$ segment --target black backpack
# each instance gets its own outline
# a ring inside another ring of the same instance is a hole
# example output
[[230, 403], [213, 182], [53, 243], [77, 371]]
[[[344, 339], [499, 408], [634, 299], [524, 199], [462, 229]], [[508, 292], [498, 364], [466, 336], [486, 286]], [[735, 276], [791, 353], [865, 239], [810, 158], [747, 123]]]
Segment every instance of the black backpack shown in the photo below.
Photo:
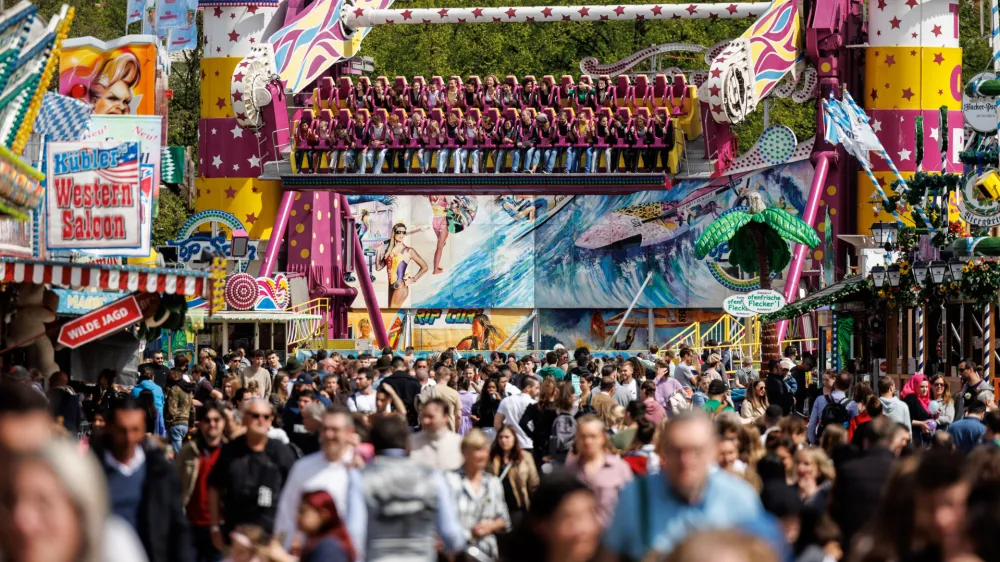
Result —
[[826, 399], [825, 405], [822, 411], [817, 429], [817, 435], [821, 435], [824, 428], [829, 425], [840, 425], [845, 428], [849, 426], [850, 415], [846, 406], [851, 400], [845, 396], [840, 402], [835, 401], [831, 395], [823, 395]]
[[582, 416], [587, 415], [598, 415], [597, 410], [592, 406], [593, 394], [594, 393], [590, 393], [586, 402], [580, 404], [574, 418], [578, 419]]

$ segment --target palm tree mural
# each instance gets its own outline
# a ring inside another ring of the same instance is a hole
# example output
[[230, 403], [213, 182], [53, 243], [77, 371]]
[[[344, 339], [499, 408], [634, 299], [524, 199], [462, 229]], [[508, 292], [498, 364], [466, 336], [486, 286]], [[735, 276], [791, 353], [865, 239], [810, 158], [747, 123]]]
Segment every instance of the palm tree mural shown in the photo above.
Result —
[[[781, 209], [766, 207], [759, 192], [747, 193], [748, 210], [727, 213], [711, 223], [697, 240], [695, 247], [696, 257], [702, 259], [721, 243], [729, 242], [729, 262], [738, 266], [744, 271], [758, 274], [760, 289], [771, 289], [771, 271], [781, 271], [789, 264], [791, 257], [787, 242], [791, 241], [811, 247], [817, 246], [820, 241], [814, 229], [800, 219]], [[780, 352], [777, 337], [776, 326], [772, 323], [761, 327], [762, 352], [764, 359], [779, 358]]]

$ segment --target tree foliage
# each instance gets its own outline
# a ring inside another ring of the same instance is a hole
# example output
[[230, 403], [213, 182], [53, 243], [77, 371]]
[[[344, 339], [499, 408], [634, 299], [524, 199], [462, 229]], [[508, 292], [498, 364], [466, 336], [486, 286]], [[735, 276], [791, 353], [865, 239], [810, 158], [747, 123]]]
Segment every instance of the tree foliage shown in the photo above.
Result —
[[166, 244], [166, 240], [173, 240], [186, 220], [192, 215], [193, 211], [188, 205], [186, 199], [166, 188], [161, 188], [158, 200], [159, 213], [153, 224], [152, 235], [152, 243], [154, 247]]

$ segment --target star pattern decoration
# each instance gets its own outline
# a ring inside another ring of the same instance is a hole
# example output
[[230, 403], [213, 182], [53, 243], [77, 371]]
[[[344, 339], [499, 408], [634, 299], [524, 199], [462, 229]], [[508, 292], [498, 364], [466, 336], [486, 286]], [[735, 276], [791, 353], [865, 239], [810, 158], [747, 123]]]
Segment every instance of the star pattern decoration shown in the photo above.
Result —
[[534, 22], [535, 20], [535, 18], [530, 16], [527, 16], [525, 19], [526, 22]]
[[545, 7], [542, 11], [543, 16], [547, 18], [551, 17], [553, 12], [551, 7]]
[[938, 140], [939, 136], [939, 128], [935, 127], [931, 127], [929, 131], [929, 134], [930, 138], [934, 140]]
[[216, 70], [214, 73], [215, 77], [219, 77], [220, 75], [220, 71]]
[[911, 88], [905, 88], [902, 93], [902, 97], [908, 101], [914, 96], [914, 94]]
[[730, 14], [734, 14], [736, 13], [738, 9], [736, 5], [734, 4], [730, 4], [726, 9]]
[[226, 198], [230, 199], [234, 199], [237, 193], [235, 189], [234, 190], [231, 185], [225, 190]]
[[516, 15], [516, 9], [514, 8], [509, 8], [505, 13], [508, 17], [509, 18], [513, 19]]
[[235, 12], [231, 12], [230, 14], [230, 18], [232, 19], [236, 19], [236, 15]]
[[601, 21], [607, 21], [609, 18], [609, 16], [603, 14], [599, 16], [599, 17]]
[[233, 164], [233, 171], [239, 171], [239, 164]]
[[712, 97], [716, 97], [720, 95], [721, 90], [718, 85], [713, 84], [709, 89], [710, 95]]
[[919, 36], [918, 35], [916, 32], [912, 32], [914, 33], [911, 33], [911, 37], [915, 39]]
[[887, 3], [886, 0], [878, 0], [878, 3], [877, 8], [881, 11], [885, 11], [883, 10], [887, 7]]
[[242, 71], [240, 71], [235, 74], [233, 78], [235, 82], [243, 82], [245, 75]]
[[911, 10], [912, 9], [917, 6], [919, 5], [919, 4], [918, 0], [906, 0], [905, 5], [909, 6]]
[[221, 110], [224, 109], [226, 104], [224, 99], [221, 97], [219, 97], [215, 105]]
[[873, 120], [872, 123], [872, 127], [873, 131], [877, 133], [881, 132], [881, 122], [877, 120]]
[[935, 53], [934, 56], [933, 62], [938, 64], [940, 66], [944, 61], [943, 52], [941, 53]]
[[[477, 18], [482, 17], [483, 13], [483, 9], [481, 8], [476, 8], [472, 10], [473, 15]], [[409, 10], [407, 10], [403, 13], [409, 12]], [[405, 20], [405, 15], [404, 18]]]
[[697, 11], [697, 7], [693, 4], [688, 6], [685, 10], [691, 15], [695, 14]]
[[878, 96], [877, 89], [873, 88], [871, 91], [871, 92], [870, 96], [873, 101], [878, 99]]
[[890, 20], [891, 28], [894, 29], [898, 29], [900, 28], [901, 20], [894, 16], [892, 20]]
[[207, 75], [204, 69], [202, 69], [201, 72], [201, 78], [204, 80], [207, 76]]
[[229, 40], [232, 42], [238, 42], [240, 36], [239, 35], [234, 29], [233, 31], [228, 33]]
[[217, 155], [213, 156], [213, 160], [212, 165], [218, 169], [223, 163], [221, 156]]
[[659, 5], [655, 5], [651, 10], [653, 14], [658, 16], [663, 14], [662, 13], [662, 7]]
[[217, 129], [214, 128], [211, 130], [211, 134], [214, 135], [217, 133]]
[[260, 158], [256, 156], [251, 156], [253, 157], [248, 158], [249, 163], [251, 167], [252, 168], [259, 167], [260, 162]]
[[438, 14], [441, 18], [445, 18], [448, 14], [449, 10], [445, 8], [443, 8], [437, 12]]
[[898, 152], [898, 156], [900, 161], [906, 161], [910, 160], [911, 153], [912, 152], [904, 148]]
[[589, 13], [589, 8], [587, 7], [581, 7], [578, 11], [581, 17], [585, 17], [590, 14]]
[[[404, 21], [412, 19], [412, 11], [408, 9], [404, 10], [401, 14], [403, 18]], [[482, 11], [480, 8], [479, 12], [480, 12], [477, 16], [477, 17], [481, 16]]]
[[242, 138], [243, 130], [242, 128], [237, 125], [230, 131], [232, 134], [234, 139], [235, 138]]
[[711, 70], [711, 77], [714, 78], [721, 78], [721, 69], [716, 68]]
[[246, 218], [244, 222], [251, 225], [255, 223], [258, 217], [255, 213], [251, 213], [246, 215]]
[[237, 90], [232, 93], [232, 97], [233, 101], [243, 101], [243, 94], [242, 92]]
[[636, 14], [636, 21], [643, 21], [645, 20], [645, 16], [642, 14]]
[[619, 5], [613, 10], [618, 16], [622, 16], [624, 13], [625, 9], [623, 6]]
[[562, 17], [562, 21], [571, 21], [571, 16], [567, 15], [563, 15]]
[[718, 14], [710, 12], [709, 17], [710, 20], [717, 20], [718, 18]]
[[932, 29], [932, 33], [936, 36], [934, 37], [939, 37], [942, 33], [942, 28], [940, 25], [934, 25]]
[[895, 62], [894, 55], [886, 55], [884, 62], [887, 66], [891, 68], [891, 66], [896, 63]]
[[917, 51], [915, 50], [911, 50], [910, 53], [911, 56], [915, 56], [917, 55]]
[[221, 18], [223, 14], [223, 11], [221, 7], [215, 7], [214, 10], [214, 17], [219, 18]]
[[943, 90], [941, 89], [938, 90], [938, 95], [943, 95]]
[[724, 113], [721, 105], [712, 105], [710, 110], [714, 113], [720, 114]]
[[255, 184], [253, 185], [252, 186], [252, 193], [256, 194], [260, 194], [261, 192], [261, 191]]
[[250, 14], [256, 14], [258, 7], [255, 5], [253, 5], [248, 7], [246, 12]]

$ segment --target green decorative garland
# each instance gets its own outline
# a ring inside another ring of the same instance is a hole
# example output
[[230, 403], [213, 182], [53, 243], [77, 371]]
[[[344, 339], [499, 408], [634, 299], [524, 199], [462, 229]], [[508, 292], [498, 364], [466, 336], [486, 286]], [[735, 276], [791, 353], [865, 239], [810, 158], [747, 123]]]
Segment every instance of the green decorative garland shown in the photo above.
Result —
[[842, 289], [818, 299], [800, 304], [794, 302], [773, 313], [759, 316], [761, 321], [767, 323], [798, 317], [819, 308], [838, 304], [847, 300], [863, 300], [869, 310], [880, 311], [919, 307], [925, 302], [932, 306], [955, 300], [973, 301], [980, 307], [995, 301], [1000, 290], [1000, 259], [988, 258], [978, 258], [967, 262], [963, 269], [962, 281], [951, 280], [950, 275], [941, 284], [934, 284], [928, 275], [923, 287], [917, 286], [910, 262], [904, 258], [896, 263], [900, 268], [900, 281], [898, 287], [890, 287], [887, 279], [882, 288], [876, 288], [870, 274], [864, 282], [845, 285]]
[[967, 165], [976, 166], [982, 165], [983, 166], [997, 166], [1000, 159], [1000, 152], [996, 149], [989, 150], [976, 150], [960, 151], [959, 158], [962, 163]]

